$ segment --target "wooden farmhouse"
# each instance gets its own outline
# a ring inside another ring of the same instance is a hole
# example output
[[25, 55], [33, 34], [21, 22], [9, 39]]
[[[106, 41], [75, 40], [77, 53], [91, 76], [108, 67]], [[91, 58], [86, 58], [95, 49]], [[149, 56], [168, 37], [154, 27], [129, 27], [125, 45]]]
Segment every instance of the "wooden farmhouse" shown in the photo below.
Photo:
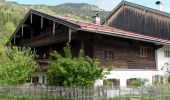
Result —
[[[98, 16], [93, 16], [93, 22], [86, 22], [73, 19], [66, 17], [59, 16], [54, 14], [50, 14], [46, 12], [35, 10], [30, 10], [20, 24], [12, 36], [11, 35], [10, 42], [14, 45], [25, 47], [30, 47], [34, 50], [36, 50], [39, 57], [36, 59], [39, 64], [39, 71], [34, 74], [31, 79], [31, 83], [38, 83], [46, 84], [46, 76], [47, 62], [50, 56], [50, 52], [55, 50], [62, 54], [63, 54], [63, 48], [67, 42], [70, 42], [72, 50], [73, 55], [77, 56], [80, 49], [84, 50], [86, 55], [92, 58], [98, 59], [101, 63], [101, 67], [106, 68], [112, 65], [116, 67], [107, 77], [107, 79], [112, 81], [114, 85], [123, 86], [130, 85], [130, 81], [137, 78], [147, 78], [151, 84], [155, 79], [163, 83], [163, 79], [162, 75], [157, 66], [158, 62], [158, 56], [157, 51], [161, 49], [162, 47], [170, 45], [170, 31], [169, 14], [164, 12], [149, 8], [138, 5], [124, 1], [119, 4], [106, 18], [102, 23], [103, 25], [99, 24]], [[103, 85], [103, 80], [97, 80], [95, 85]]]

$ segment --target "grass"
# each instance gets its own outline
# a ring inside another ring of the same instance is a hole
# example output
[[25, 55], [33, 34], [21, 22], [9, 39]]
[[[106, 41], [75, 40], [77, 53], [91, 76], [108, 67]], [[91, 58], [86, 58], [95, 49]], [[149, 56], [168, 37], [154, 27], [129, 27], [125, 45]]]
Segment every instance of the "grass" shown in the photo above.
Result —
[[68, 98], [62, 97], [55, 98], [49, 97], [24, 97], [10, 96], [0, 96], [0, 100], [73, 100]]
[[122, 97], [112, 98], [107, 99], [109, 100], [170, 100], [170, 97], [161, 98], [149, 97], [145, 96], [143, 97], [138, 98], [126, 97]]
[[[42, 97], [44, 96], [40, 97], [35, 97], [37, 96], [33, 97], [26, 96], [24, 97], [10, 96], [0, 96], [0, 100], [74, 100], [74, 99], [63, 97], [59, 97], [55, 98], [51, 97]], [[105, 99], [101, 99], [104, 100], [170, 100], [170, 97], [162, 98], [156, 98], [144, 96], [139, 98], [134, 98], [130, 97], [126, 96], [128, 97], [120, 97]]]

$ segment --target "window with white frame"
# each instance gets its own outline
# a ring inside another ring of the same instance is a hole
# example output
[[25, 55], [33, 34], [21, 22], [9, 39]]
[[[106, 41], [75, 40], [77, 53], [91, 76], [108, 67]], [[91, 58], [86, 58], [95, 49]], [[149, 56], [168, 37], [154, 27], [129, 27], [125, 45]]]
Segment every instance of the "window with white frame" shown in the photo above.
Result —
[[170, 50], [164, 50], [164, 57], [169, 58], [170, 58]]

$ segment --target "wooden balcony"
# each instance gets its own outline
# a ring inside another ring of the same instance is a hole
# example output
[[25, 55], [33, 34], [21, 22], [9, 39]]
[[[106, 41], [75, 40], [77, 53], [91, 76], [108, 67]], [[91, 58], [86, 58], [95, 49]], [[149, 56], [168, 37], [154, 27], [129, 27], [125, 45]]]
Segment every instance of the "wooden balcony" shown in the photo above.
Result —
[[50, 33], [46, 33], [41, 35], [31, 38], [33, 39], [26, 39], [22, 41], [21, 42], [22, 47], [23, 46], [30, 47], [35, 47], [47, 45], [54, 43], [65, 41], [69, 40], [68, 39], [68, 33], [58, 33], [54, 34]]

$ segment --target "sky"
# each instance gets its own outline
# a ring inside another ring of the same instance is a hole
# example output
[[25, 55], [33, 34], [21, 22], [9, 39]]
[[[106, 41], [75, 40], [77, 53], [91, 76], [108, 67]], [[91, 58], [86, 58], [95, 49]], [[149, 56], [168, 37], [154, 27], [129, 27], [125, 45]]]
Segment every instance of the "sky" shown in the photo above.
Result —
[[[108, 11], [110, 11], [122, 0], [6, 0], [9, 1], [13, 1], [17, 2], [21, 4], [40, 4], [53, 5], [51, 6], [58, 5], [64, 3], [70, 3], [68, 2], [77, 3], [87, 3], [97, 5], [101, 8]], [[131, 2], [141, 5], [146, 6], [152, 8], [156, 8], [155, 3], [158, 0], [124, 0], [127, 1]], [[163, 11], [168, 12], [170, 13], [170, 0], [161, 0], [161, 1], [163, 4]]]

